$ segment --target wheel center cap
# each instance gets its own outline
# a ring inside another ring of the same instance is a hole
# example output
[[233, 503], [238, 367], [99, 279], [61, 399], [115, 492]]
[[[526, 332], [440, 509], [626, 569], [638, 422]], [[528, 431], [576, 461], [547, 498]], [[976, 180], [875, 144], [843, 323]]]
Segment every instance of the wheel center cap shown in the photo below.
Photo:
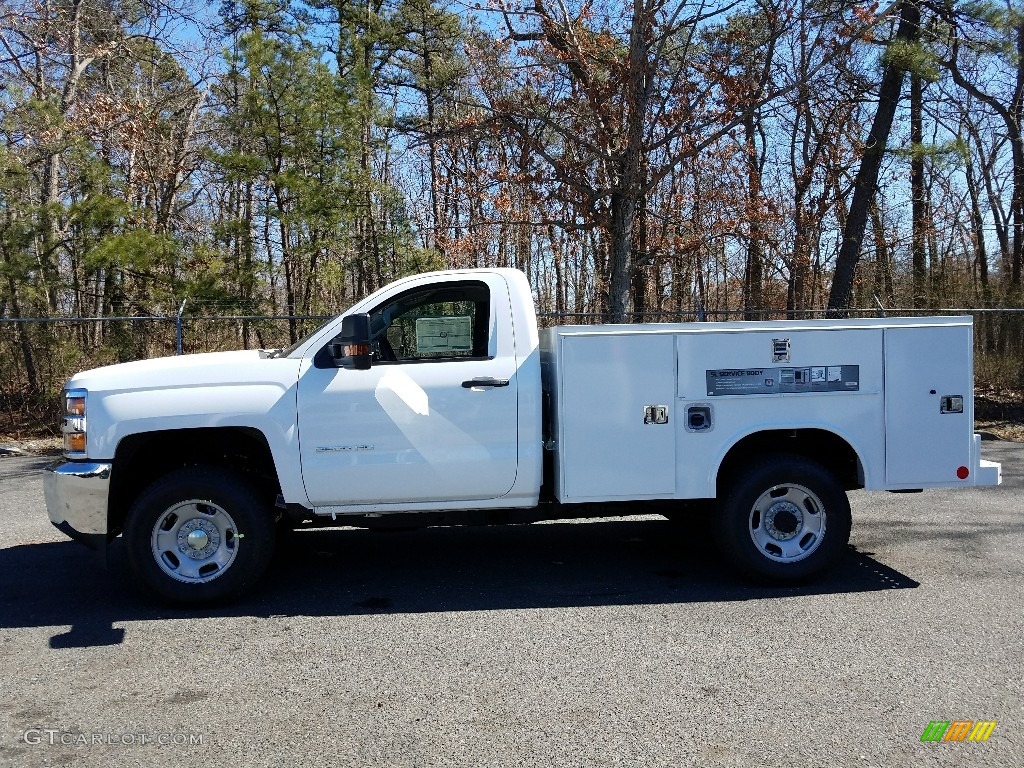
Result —
[[221, 542], [221, 538], [215, 526], [208, 521], [200, 519], [192, 519], [183, 524], [177, 533], [177, 548], [180, 553], [194, 560], [206, 559], [216, 552]]
[[788, 502], [784, 502], [773, 506], [766, 516], [766, 529], [773, 538], [784, 541], [794, 537], [802, 527], [802, 516], [799, 509], [794, 505]]

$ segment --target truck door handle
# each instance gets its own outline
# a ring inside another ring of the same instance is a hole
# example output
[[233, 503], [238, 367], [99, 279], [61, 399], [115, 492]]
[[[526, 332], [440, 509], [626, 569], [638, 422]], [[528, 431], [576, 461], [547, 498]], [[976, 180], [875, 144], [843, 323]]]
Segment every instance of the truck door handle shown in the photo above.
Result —
[[498, 379], [491, 377], [480, 377], [462, 382], [462, 388], [488, 387], [505, 387], [509, 385], [509, 379]]

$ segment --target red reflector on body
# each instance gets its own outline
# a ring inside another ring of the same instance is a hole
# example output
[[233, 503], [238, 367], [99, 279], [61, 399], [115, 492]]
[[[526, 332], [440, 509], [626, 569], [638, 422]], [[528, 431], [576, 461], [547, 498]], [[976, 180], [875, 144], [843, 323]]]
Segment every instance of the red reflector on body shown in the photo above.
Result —
[[969, 469], [965, 466], [960, 466], [956, 472], [958, 478], [962, 480], [967, 479], [970, 473]]

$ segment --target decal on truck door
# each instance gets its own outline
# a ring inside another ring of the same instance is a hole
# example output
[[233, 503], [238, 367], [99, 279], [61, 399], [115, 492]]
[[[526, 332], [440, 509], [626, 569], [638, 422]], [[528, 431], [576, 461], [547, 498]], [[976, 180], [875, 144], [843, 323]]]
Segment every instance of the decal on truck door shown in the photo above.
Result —
[[859, 365], [838, 365], [832, 366], [744, 368], [706, 370], [707, 396], [776, 394], [791, 393], [851, 392], [859, 390]]

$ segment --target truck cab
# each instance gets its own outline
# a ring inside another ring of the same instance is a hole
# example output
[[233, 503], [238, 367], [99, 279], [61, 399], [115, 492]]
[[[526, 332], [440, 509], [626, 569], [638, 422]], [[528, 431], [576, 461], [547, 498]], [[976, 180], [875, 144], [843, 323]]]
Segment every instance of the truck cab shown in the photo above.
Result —
[[371, 365], [358, 371], [330, 357], [331, 331], [317, 338], [302, 351], [297, 381], [299, 452], [306, 502], [318, 512], [375, 512], [462, 507], [469, 503], [482, 506], [529, 507], [537, 505], [541, 471], [541, 393], [536, 321], [525, 276], [514, 269], [434, 275], [404, 281], [353, 310], [368, 315]]

